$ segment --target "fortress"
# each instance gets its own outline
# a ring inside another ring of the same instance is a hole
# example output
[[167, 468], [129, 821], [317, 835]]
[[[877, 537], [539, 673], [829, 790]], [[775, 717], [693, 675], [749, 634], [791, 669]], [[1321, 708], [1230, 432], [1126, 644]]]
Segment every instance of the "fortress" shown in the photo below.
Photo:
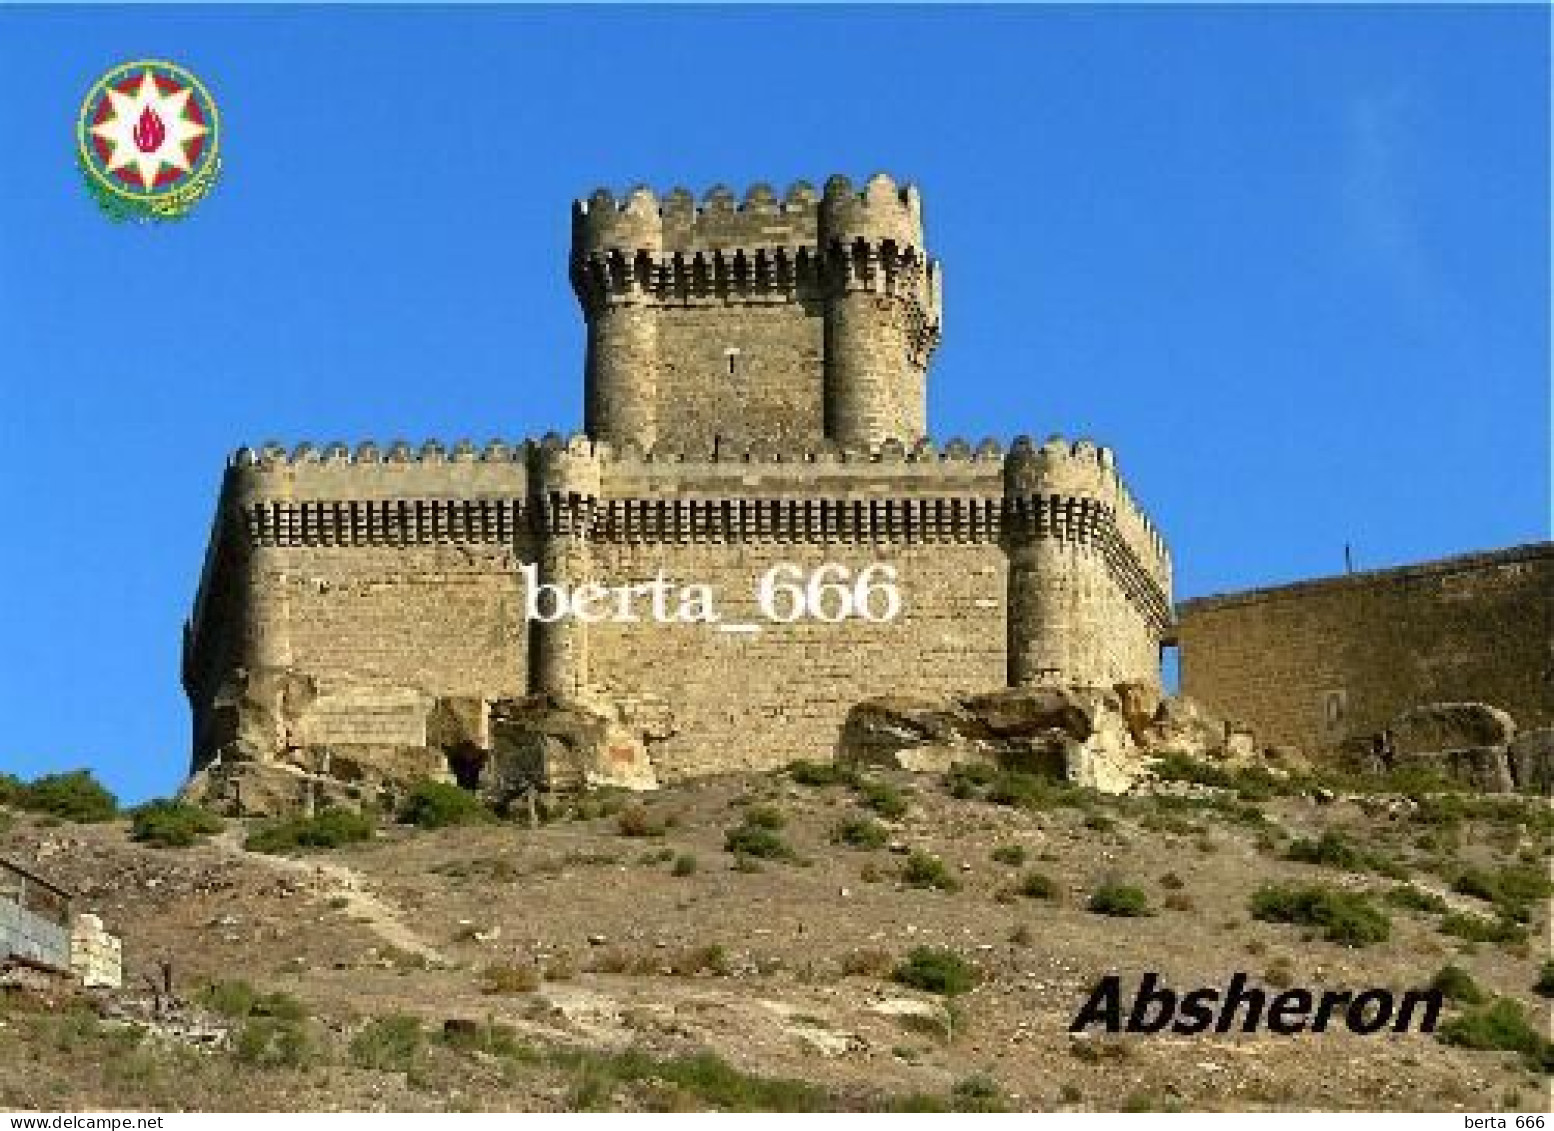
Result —
[[[1159, 648], [1171, 632], [1171, 566], [1165, 543], [1124, 486], [1109, 450], [1087, 442], [930, 441], [925, 377], [941, 331], [942, 268], [927, 252], [919, 193], [881, 174], [860, 188], [834, 176], [817, 195], [808, 185], [708, 195], [598, 192], [573, 206], [570, 275], [587, 327], [584, 435], [517, 442], [241, 448], [229, 461], [184, 650], [183, 681], [192, 705], [195, 792], [240, 811], [265, 811], [431, 775], [476, 784], [499, 760], [520, 755], [552, 786], [568, 777], [556, 751], [587, 741], [597, 756], [576, 776], [628, 784], [831, 757], [848, 707], [871, 695], [964, 693], [1043, 684], [1159, 684]], [[714, 589], [720, 623], [533, 616], [527, 578], [562, 588], [640, 586], [659, 576]], [[899, 615], [773, 619], [757, 599], [762, 577], [787, 562], [799, 584], [821, 566], [857, 578], [876, 562], [894, 569]]]

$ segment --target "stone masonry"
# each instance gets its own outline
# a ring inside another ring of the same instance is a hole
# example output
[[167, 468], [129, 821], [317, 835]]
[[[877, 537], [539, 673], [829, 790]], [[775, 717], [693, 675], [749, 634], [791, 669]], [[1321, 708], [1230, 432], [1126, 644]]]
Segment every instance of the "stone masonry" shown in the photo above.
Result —
[[1178, 608], [1182, 692], [1249, 726], [1266, 742], [1291, 744], [1312, 751], [1335, 750], [1358, 740], [1365, 747], [1413, 707], [1476, 700], [1507, 712], [1523, 732], [1554, 726], [1554, 543], [1543, 543], [1188, 601]]
[[[941, 330], [941, 268], [927, 254], [918, 192], [877, 175], [858, 191], [843, 178], [777, 195], [758, 185], [739, 203], [717, 188], [698, 207], [687, 192], [596, 194], [574, 206], [570, 276], [587, 324], [585, 435], [516, 442], [241, 448], [229, 462], [184, 651], [184, 681], [194, 713], [193, 792], [242, 812], [369, 797], [420, 776], [476, 783], [509, 747], [514, 718], [535, 719], [535, 702], [597, 715], [603, 760], [586, 777], [637, 782], [831, 757], [849, 708], [873, 694], [957, 694], [1000, 686], [1159, 684], [1159, 644], [1171, 632], [1171, 563], [1163, 541], [1122, 483], [1109, 450], [1084, 441], [935, 443], [927, 437], [925, 371]], [[775, 565], [895, 568], [903, 607], [895, 620], [766, 622], [755, 606], [758, 579]], [[526, 576], [545, 584], [618, 587], [664, 577], [713, 587], [722, 620], [748, 631], [707, 624], [530, 619]]]

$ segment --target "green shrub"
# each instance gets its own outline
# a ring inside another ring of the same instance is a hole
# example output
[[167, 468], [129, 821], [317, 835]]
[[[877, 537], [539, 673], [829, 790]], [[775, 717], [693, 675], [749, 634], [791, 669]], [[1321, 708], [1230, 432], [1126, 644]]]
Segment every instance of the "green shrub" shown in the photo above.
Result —
[[1441, 933], [1473, 942], [1504, 944], [1517, 944], [1525, 941], [1527, 936], [1525, 928], [1508, 919], [1492, 919], [1465, 913], [1452, 913], [1445, 916], [1438, 925]]
[[482, 1023], [459, 1024], [445, 1023], [441, 1036], [442, 1041], [448, 1048], [467, 1053], [484, 1053], [492, 1056], [508, 1058], [519, 1061], [532, 1061], [536, 1056], [535, 1052], [519, 1041], [515, 1028], [488, 1019]]
[[1335, 830], [1326, 830], [1317, 841], [1301, 838], [1289, 844], [1286, 855], [1289, 860], [1321, 865], [1359, 873], [1366, 870], [1364, 855]]
[[952, 892], [958, 890], [960, 885], [943, 860], [937, 856], [920, 850], [910, 853], [903, 868], [902, 881], [909, 886], [919, 888], [930, 888]]
[[1407, 869], [1395, 861], [1382, 854], [1365, 851], [1349, 842], [1341, 833], [1328, 829], [1315, 841], [1303, 838], [1292, 841], [1286, 852], [1287, 859], [1330, 867], [1352, 872], [1374, 872], [1397, 879], [1406, 879]]
[[780, 830], [786, 827], [787, 821], [786, 815], [774, 805], [751, 805], [744, 811], [744, 824], [774, 830]]
[[304, 1020], [308, 1015], [306, 1007], [292, 995], [279, 991], [266, 993], [259, 991], [246, 981], [238, 979], [211, 983], [200, 992], [199, 999], [208, 1009], [232, 1019], [265, 1018], [292, 1022]]
[[1046, 782], [1033, 775], [1018, 771], [1007, 771], [997, 774], [987, 786], [986, 800], [995, 804], [1013, 807], [1034, 809], [1044, 807], [1049, 794]]
[[1322, 885], [1299, 887], [1264, 885], [1249, 900], [1252, 917], [1263, 921], [1280, 922], [1321, 927], [1327, 940], [1351, 947], [1361, 947], [1386, 940], [1390, 935], [1390, 920], [1384, 912], [1372, 906], [1364, 894], [1342, 891]]
[[1178, 781], [1219, 788], [1231, 788], [1234, 784], [1234, 776], [1228, 769], [1178, 753], [1170, 753], [1158, 759], [1154, 766], [1154, 772], [1161, 780]]
[[1098, 832], [1109, 832], [1116, 829], [1117, 823], [1115, 819], [1106, 814], [1093, 812], [1086, 816], [1083, 823], [1085, 827]]
[[1005, 1095], [995, 1082], [985, 1075], [975, 1075], [958, 1081], [951, 1090], [951, 1099], [954, 1110], [958, 1112], [984, 1113], [1005, 1112], [1010, 1111]]
[[334, 848], [371, 839], [375, 834], [375, 825], [370, 816], [346, 810], [330, 808], [320, 811], [313, 818], [300, 817], [266, 822], [247, 837], [244, 844], [247, 850], [272, 854], [281, 854], [305, 848]]
[[1059, 893], [1058, 885], [1052, 878], [1043, 873], [1032, 871], [1025, 874], [1021, 879], [1018, 889], [1019, 894], [1028, 898], [1048, 900], [1056, 899]]
[[492, 820], [492, 814], [472, 793], [454, 784], [429, 780], [423, 780], [415, 785], [406, 797], [399, 814], [399, 821], [427, 829], [431, 829], [479, 823]]
[[1533, 1059], [1544, 1054], [1548, 1043], [1539, 1030], [1530, 1023], [1521, 1004], [1514, 999], [1501, 997], [1484, 1007], [1465, 1013], [1441, 1026], [1438, 1036], [1444, 1043], [1473, 1050], [1520, 1052]]
[[118, 803], [114, 795], [97, 781], [89, 770], [83, 769], [68, 772], [44, 775], [25, 785], [12, 778], [6, 789], [14, 795], [8, 803], [21, 808], [77, 823], [92, 823], [110, 820], [118, 815]]
[[236, 1059], [243, 1064], [263, 1068], [298, 1068], [306, 1066], [313, 1051], [313, 1045], [303, 1024], [296, 1020], [271, 1017], [254, 1017], [247, 1020], [238, 1028], [233, 1046]]
[[394, 1014], [369, 1021], [351, 1038], [349, 1052], [353, 1063], [362, 1068], [396, 1072], [407, 1072], [411, 1070], [424, 1043], [424, 1034], [420, 1021], [412, 1015]]
[[1554, 998], [1554, 959], [1549, 959], [1544, 962], [1540, 968], [1538, 977], [1533, 987], [1534, 991], [1541, 996]]
[[132, 811], [131, 835], [134, 840], [158, 847], [187, 847], [208, 836], [220, 832], [224, 824], [220, 817], [197, 805], [174, 799], [158, 799], [143, 804]]
[[808, 786], [819, 787], [842, 784], [851, 786], [857, 779], [856, 771], [849, 766], [844, 766], [837, 763], [819, 763], [802, 760], [792, 763], [788, 768], [789, 775], [795, 783]]
[[1144, 891], [1136, 886], [1110, 883], [1101, 885], [1091, 896], [1088, 906], [1090, 911], [1099, 914], [1116, 917], [1141, 917], [1153, 914], [1148, 905], [1148, 900]]
[[951, 996], [967, 992], [976, 984], [977, 978], [974, 970], [957, 952], [944, 948], [921, 946], [910, 951], [905, 961], [898, 965], [893, 973], [893, 979], [898, 983], [930, 992]]
[[200, 994], [200, 1000], [208, 1008], [224, 1016], [232, 1018], [247, 1018], [259, 993], [247, 982], [240, 979], [209, 984]]
[[876, 781], [864, 781], [859, 784], [858, 789], [866, 805], [887, 819], [898, 819], [907, 813], [909, 806], [905, 796], [889, 783]]
[[1458, 874], [1453, 885], [1454, 891], [1491, 902], [1502, 917], [1526, 923], [1531, 917], [1531, 905], [1547, 897], [1551, 890], [1546, 868], [1515, 863], [1491, 872], [1480, 869], [1466, 869]]
[[944, 785], [951, 796], [961, 799], [967, 799], [978, 796], [980, 789], [991, 783], [998, 775], [998, 769], [989, 763], [973, 762], [954, 764], [944, 777]]
[[1449, 963], [1440, 969], [1431, 981], [1430, 987], [1438, 991], [1447, 999], [1471, 1005], [1482, 1004], [1486, 999], [1486, 995], [1466, 969]]
[[881, 848], [887, 843], [888, 833], [885, 827], [877, 821], [868, 817], [853, 817], [842, 820], [833, 830], [831, 838], [834, 843], [844, 844], [850, 847], [871, 850]]
[[996, 862], [1016, 867], [1023, 865], [1027, 858], [1027, 850], [1023, 845], [1015, 844], [1006, 844], [995, 847], [991, 853], [991, 858]]
[[834, 1109], [835, 1101], [819, 1088], [803, 1082], [777, 1078], [764, 1078], [745, 1074], [713, 1054], [704, 1052], [662, 1061], [636, 1049], [615, 1053], [556, 1050], [546, 1055], [553, 1065], [570, 1071], [576, 1080], [568, 1104], [575, 1110], [606, 1106], [618, 1084], [652, 1081], [660, 1085], [665, 1084], [708, 1107], [726, 1111], [791, 1113]]
[[679, 877], [690, 876], [697, 871], [698, 863], [695, 856], [687, 853], [682, 853], [676, 857], [672, 869], [672, 874]]
[[728, 830], [725, 835], [725, 850], [741, 858], [778, 859], [791, 859], [794, 853], [778, 832], [762, 826], [745, 824]]
[[1439, 914], [1448, 911], [1448, 905], [1442, 897], [1433, 893], [1424, 891], [1411, 884], [1402, 884], [1391, 889], [1382, 896], [1383, 900], [1391, 905], [1419, 911]]

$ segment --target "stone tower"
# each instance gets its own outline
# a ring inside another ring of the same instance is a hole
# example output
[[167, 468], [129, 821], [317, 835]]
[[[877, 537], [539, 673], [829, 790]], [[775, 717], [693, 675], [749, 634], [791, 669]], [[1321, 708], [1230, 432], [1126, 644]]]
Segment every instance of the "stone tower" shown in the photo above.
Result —
[[602, 189], [574, 206], [570, 275], [587, 323], [585, 429], [592, 438], [651, 447], [667, 443], [695, 455], [756, 440], [872, 447], [892, 438], [911, 445], [926, 435], [926, 369], [941, 327], [941, 271], [926, 251], [919, 193], [878, 174], [859, 193], [845, 177], [831, 177], [819, 199], [807, 184], [794, 185], [781, 200], [764, 184], [751, 188], [740, 205], [726, 188], [712, 189], [698, 208], [689, 192], [678, 188], [660, 199], [643, 187], [619, 201]]

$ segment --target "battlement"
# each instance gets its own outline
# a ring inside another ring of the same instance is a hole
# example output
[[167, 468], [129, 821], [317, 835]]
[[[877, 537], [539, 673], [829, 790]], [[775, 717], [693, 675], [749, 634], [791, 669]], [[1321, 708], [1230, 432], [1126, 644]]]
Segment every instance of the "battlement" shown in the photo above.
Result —
[[1164, 538], [1128, 488], [1118, 469], [1113, 450], [1084, 439], [1071, 441], [1055, 435], [1038, 446], [1027, 437], [1017, 438], [1010, 450], [1007, 466], [1006, 492], [1012, 497], [1051, 495], [1090, 497], [1103, 501], [1114, 510], [1118, 531], [1135, 557], [1155, 574], [1155, 579], [1165, 591], [1170, 592], [1170, 554]]
[[825, 439], [813, 444], [783, 444], [757, 440], [735, 444], [725, 443], [705, 451], [667, 442], [648, 448], [629, 440], [618, 444], [579, 433], [566, 436], [553, 432], [540, 437], [507, 441], [495, 438], [479, 445], [467, 437], [450, 443], [430, 438], [417, 445], [402, 439], [381, 443], [363, 440], [353, 447], [345, 442], [300, 442], [289, 448], [275, 441], [237, 448], [227, 459], [227, 467], [263, 472], [287, 469], [427, 465], [524, 463], [535, 454], [564, 453], [626, 463], [667, 464], [703, 463], [718, 464], [780, 463], [923, 464], [972, 462], [1003, 465], [1007, 459], [1029, 452], [1038, 456], [1038, 468], [1053, 481], [1070, 467], [1115, 469], [1110, 449], [1088, 440], [1068, 441], [1055, 435], [1038, 449], [1027, 437], [1017, 437], [1007, 449], [996, 437], [974, 442], [958, 437], [939, 443], [926, 438], [910, 446], [892, 438], [875, 447], [847, 445]]
[[708, 189], [699, 205], [692, 191], [676, 186], [661, 197], [647, 186], [638, 186], [619, 199], [606, 187], [573, 204], [572, 259], [611, 254], [719, 252], [737, 250], [818, 248], [860, 240], [873, 245], [889, 243], [901, 251], [924, 248], [921, 197], [915, 185], [900, 186], [884, 173], [871, 177], [860, 191], [844, 176], [831, 176], [820, 194], [806, 180], [793, 183], [780, 198], [770, 184], [756, 183], [745, 190], [741, 201], [731, 189], [721, 185]]
[[1089, 440], [1053, 436], [1039, 444], [1021, 435], [1006, 448], [997, 439], [902, 442], [891, 439], [876, 447], [850, 446], [828, 441], [810, 444], [757, 441], [699, 449], [668, 442], [647, 449], [631, 440], [616, 444], [582, 435], [550, 433], [538, 439], [407, 443], [300, 443], [289, 450], [278, 443], [237, 449], [228, 460], [240, 507], [261, 500], [336, 502], [466, 497], [521, 500], [534, 494], [613, 499], [691, 497], [710, 499], [851, 498], [906, 499], [957, 496], [997, 499], [993, 517], [1055, 513], [1065, 505], [1078, 506], [1082, 524], [1111, 526], [1143, 573], [1163, 592], [1170, 593], [1171, 563], [1165, 541], [1124, 483], [1111, 449]]

